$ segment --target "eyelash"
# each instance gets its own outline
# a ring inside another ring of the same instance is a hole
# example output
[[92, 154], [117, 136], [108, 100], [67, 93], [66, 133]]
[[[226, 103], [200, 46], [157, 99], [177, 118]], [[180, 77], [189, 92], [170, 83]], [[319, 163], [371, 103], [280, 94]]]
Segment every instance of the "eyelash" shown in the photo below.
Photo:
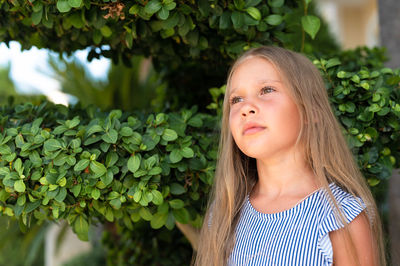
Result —
[[[240, 97], [235, 96], [230, 99], [230, 103], [231, 105], [236, 103], [238, 103], [234, 101], [240, 98]], [[263, 92], [267, 89], [272, 89], [270, 90], [275, 91], [272, 87], [268, 86], [266, 86], [260, 89], [262, 90], [259, 91]]]

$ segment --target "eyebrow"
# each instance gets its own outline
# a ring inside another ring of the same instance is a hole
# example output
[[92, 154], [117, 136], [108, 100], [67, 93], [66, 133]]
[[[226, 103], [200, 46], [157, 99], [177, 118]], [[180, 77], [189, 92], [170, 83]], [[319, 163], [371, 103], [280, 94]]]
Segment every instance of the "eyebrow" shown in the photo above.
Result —
[[[271, 82], [280, 83], [282, 82], [279, 80], [263, 79], [259, 79], [257, 83], [258, 85]], [[235, 88], [231, 90], [229, 95], [230, 95], [236, 91], [238, 89], [236, 88]]]

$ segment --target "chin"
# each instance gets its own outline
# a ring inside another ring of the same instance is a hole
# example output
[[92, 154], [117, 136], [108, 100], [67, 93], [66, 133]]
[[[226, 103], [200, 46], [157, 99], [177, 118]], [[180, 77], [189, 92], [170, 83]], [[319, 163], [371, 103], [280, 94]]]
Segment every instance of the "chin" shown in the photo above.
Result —
[[262, 153], [263, 152], [258, 150], [252, 149], [240, 149], [242, 152], [243, 153], [247, 156], [251, 158], [257, 159], [260, 158], [261, 158], [266, 155]]

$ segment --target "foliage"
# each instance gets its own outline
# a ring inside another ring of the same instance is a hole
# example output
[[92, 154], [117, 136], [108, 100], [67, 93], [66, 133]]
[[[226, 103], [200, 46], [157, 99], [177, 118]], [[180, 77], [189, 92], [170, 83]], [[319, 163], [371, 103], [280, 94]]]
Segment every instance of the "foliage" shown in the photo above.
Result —
[[328, 84], [326, 84], [335, 115], [344, 127], [349, 146], [357, 156], [358, 162], [364, 171], [364, 175], [371, 186], [379, 185], [380, 180], [388, 179], [391, 175], [394, 165], [399, 165], [400, 145], [400, 93], [399, 84], [400, 80], [399, 69], [394, 71], [388, 68], [383, 68], [375, 70], [362, 67], [356, 71], [349, 72], [341, 69], [340, 62], [337, 58], [327, 60], [321, 59], [313, 62], [324, 72]]
[[195, 226], [199, 227], [202, 202], [211, 182], [216, 154], [216, 145], [208, 135], [212, 136], [216, 119], [209, 115], [197, 113], [195, 108], [177, 113], [135, 116], [116, 110], [106, 114], [89, 107], [85, 110], [69, 109], [63, 106], [53, 106], [46, 102], [37, 107], [29, 103], [11, 108], [3, 107], [1, 114], [3, 133], [0, 137], [0, 150], [1, 160], [0, 177], [2, 189], [0, 191], [1, 210], [4, 214], [19, 217], [22, 227], [48, 219], [66, 219], [73, 227], [74, 232], [83, 240], [87, 240], [88, 224], [96, 220], [103, 222], [121, 219], [128, 228], [132, 228], [132, 223], [142, 219], [151, 222], [152, 228], [159, 228], [165, 225], [169, 229], [173, 229], [175, 220], [184, 223], [193, 222]]
[[[117, 109], [105, 114], [91, 107], [81, 111], [80, 106], [69, 108], [44, 103], [38, 106], [30, 104], [19, 105], [14, 108], [3, 107], [1, 111], [1, 123], [3, 130], [0, 140], [1, 167], [0, 172], [1, 188], [0, 192], [1, 210], [4, 214], [19, 217], [22, 227], [48, 219], [66, 219], [81, 239], [86, 240], [89, 223], [120, 220], [128, 229], [133, 230], [133, 223], [142, 219], [149, 222], [152, 228], [174, 228], [174, 222], [191, 223], [198, 228], [201, 224], [203, 202], [212, 182], [216, 156], [217, 120], [213, 116], [185, 109], [178, 113], [148, 115], [123, 113]], [[393, 166], [399, 167], [400, 156], [399, 147], [400, 123], [399, 70], [384, 68], [370, 71], [362, 67], [356, 72], [344, 71], [339, 58], [313, 60], [326, 79], [328, 91], [334, 112], [343, 126], [343, 131], [364, 175], [372, 188], [390, 176]]]
[[[4, 240], [0, 245], [0, 265], [19, 266], [42, 265], [44, 264], [44, 241], [46, 229], [48, 227], [35, 225], [27, 232], [22, 233], [18, 224], [18, 220], [3, 216], [0, 216], [0, 238]], [[12, 245], [10, 242], [12, 239]]]
[[10, 77], [10, 65], [9, 65], [4, 68], [0, 68], [0, 104], [7, 104], [11, 105], [14, 103], [19, 103], [28, 102], [37, 103], [45, 99], [45, 96], [41, 95], [35, 95], [21, 94], [16, 91], [15, 88], [14, 84]]
[[164, 227], [154, 231], [147, 222], [141, 220], [133, 225], [134, 227], [133, 231], [126, 228], [124, 224], [120, 223], [112, 224], [107, 223], [105, 227], [109, 228], [104, 233], [102, 242], [108, 252], [107, 257], [107, 265], [143, 265], [164, 266], [189, 265], [192, 254], [192, 247], [188, 241], [176, 227], [170, 231]]
[[[194, 102], [202, 110], [209, 101], [207, 88], [223, 85], [230, 63], [244, 50], [264, 44], [273, 44], [296, 50], [304, 49], [306, 53], [316, 52], [325, 53], [336, 49], [333, 38], [328, 35], [326, 26], [316, 15], [311, 1], [291, 0], [275, 0], [263, 1], [259, 0], [189, 1], [158, 0], [114, 1], [62, 0], [52, 1], [34, 0], [28, 1], [16, 0], [10, 1], [0, 0], [0, 42], [19, 41], [24, 49], [29, 49], [32, 45], [70, 54], [74, 51], [90, 47], [89, 60], [103, 56], [111, 58], [116, 65], [121, 61], [130, 67], [133, 54], [151, 58], [157, 71], [165, 74], [162, 80], [169, 83], [167, 99], [175, 109], [183, 106], [189, 109]], [[303, 17], [308, 22], [302, 24]], [[317, 38], [311, 39], [318, 32]]]
[[[294, 32], [286, 31], [288, 25], [302, 21], [303, 29], [314, 38], [319, 28], [319, 18], [307, 13], [302, 17], [294, 18], [290, 16], [297, 8], [304, 9], [301, 1], [287, 0], [275, 0], [263, 1], [259, 0], [211, 1], [204, 0], [196, 1], [151, 0], [123, 1], [113, 1], [61, 0], [50, 2], [39, 0], [28, 1], [0, 1], [1, 27], [0, 40], [7, 43], [11, 40], [18, 40], [26, 50], [33, 45], [67, 53], [94, 45], [98, 47], [99, 53], [93, 48], [91, 56], [95, 57], [99, 54], [113, 58], [117, 63], [119, 54], [124, 61], [129, 54], [138, 54], [151, 55], [161, 62], [168, 63], [174, 58], [173, 64], [178, 64], [189, 58], [198, 58], [205, 61], [216, 60], [229, 57], [234, 58], [244, 49], [264, 44], [284, 44]], [[103, 49], [102, 44], [110, 45], [111, 50]], [[307, 7], [310, 1], [305, 1]]]
[[[336, 57], [327, 59], [321, 58], [310, 58], [320, 71], [324, 79], [333, 111], [343, 128], [343, 132], [356, 159], [371, 187], [375, 187], [382, 181], [388, 180], [394, 167], [399, 167], [400, 150], [400, 69], [394, 70], [383, 67], [384, 49], [360, 47], [354, 50], [339, 52]], [[217, 110], [217, 114], [221, 115], [222, 101], [225, 90], [225, 86], [209, 89], [214, 101], [206, 107]]]
[[385, 55], [386, 49], [383, 47], [376, 47], [370, 48], [363, 46], [351, 50], [347, 50], [339, 52], [329, 53], [325, 55], [321, 55], [321, 57], [332, 57], [339, 56], [341, 63], [341, 69], [347, 71], [358, 71], [361, 67], [366, 68], [370, 70], [375, 70], [384, 67], [384, 64], [387, 60], [386, 53]]
[[[131, 259], [139, 264], [150, 264], [152, 250], [154, 258], [179, 255], [172, 263], [178, 264], [186, 259], [187, 243], [177, 248], [175, 221], [200, 227], [205, 204], [212, 180], [216, 157], [217, 124], [227, 69], [234, 58], [245, 50], [264, 44], [272, 44], [316, 55], [314, 62], [321, 71], [325, 79], [333, 110], [343, 127], [343, 131], [362, 171], [375, 192], [384, 185], [394, 166], [399, 168], [399, 119], [400, 115], [399, 72], [382, 67], [383, 53], [378, 49], [361, 49], [337, 54], [337, 46], [330, 44], [325, 25], [316, 17], [310, 0], [285, 0], [183, 1], [163, 0], [109, 1], [67, 0], [45, 1], [0, 0], [0, 41], [18, 40], [26, 50], [33, 45], [67, 53], [91, 46], [89, 60], [101, 55], [130, 66], [133, 55], [151, 56], [157, 71], [164, 74], [163, 81], [168, 81], [170, 89], [165, 97], [176, 106], [197, 103], [203, 108], [206, 89], [211, 87], [212, 102], [207, 108], [217, 110], [217, 117], [200, 112], [195, 108], [185, 108], [175, 112], [149, 114], [116, 111], [102, 112], [92, 107], [83, 108], [79, 105], [68, 108], [47, 103], [35, 104], [28, 103], [1, 108], [0, 165], [0, 214], [17, 217], [22, 230], [46, 220], [66, 219], [80, 239], [88, 240], [88, 227], [93, 223], [115, 223], [107, 232], [104, 240], [109, 249], [108, 264], [121, 264]], [[168, 246], [164, 253], [159, 249], [161, 245]], [[80, 84], [69, 87], [79, 90]]]
[[131, 67], [127, 67], [121, 63], [117, 65], [112, 64], [106, 75], [106, 80], [97, 80], [93, 78], [82, 63], [76, 58], [68, 58], [58, 59], [55, 57], [50, 57], [49, 62], [54, 77], [60, 82], [62, 91], [71, 95], [75, 96], [82, 106], [85, 107], [92, 104], [104, 110], [110, 110], [115, 108], [119, 108], [125, 111], [139, 110], [161, 112], [166, 105], [164, 101], [166, 90], [166, 82], [161, 81], [161, 75], [155, 71], [149, 59], [146, 59], [142, 56], [133, 56], [131, 59]]

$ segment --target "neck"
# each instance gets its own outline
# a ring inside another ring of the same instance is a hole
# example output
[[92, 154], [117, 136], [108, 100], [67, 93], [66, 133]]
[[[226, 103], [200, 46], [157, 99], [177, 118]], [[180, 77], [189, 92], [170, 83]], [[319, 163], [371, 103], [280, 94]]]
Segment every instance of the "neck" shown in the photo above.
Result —
[[294, 156], [283, 156], [274, 160], [261, 160], [257, 159], [257, 164], [258, 180], [252, 192], [257, 196], [277, 197], [296, 194], [300, 191], [312, 191], [319, 188], [314, 173], [307, 165], [305, 161], [297, 159], [297, 161]]

